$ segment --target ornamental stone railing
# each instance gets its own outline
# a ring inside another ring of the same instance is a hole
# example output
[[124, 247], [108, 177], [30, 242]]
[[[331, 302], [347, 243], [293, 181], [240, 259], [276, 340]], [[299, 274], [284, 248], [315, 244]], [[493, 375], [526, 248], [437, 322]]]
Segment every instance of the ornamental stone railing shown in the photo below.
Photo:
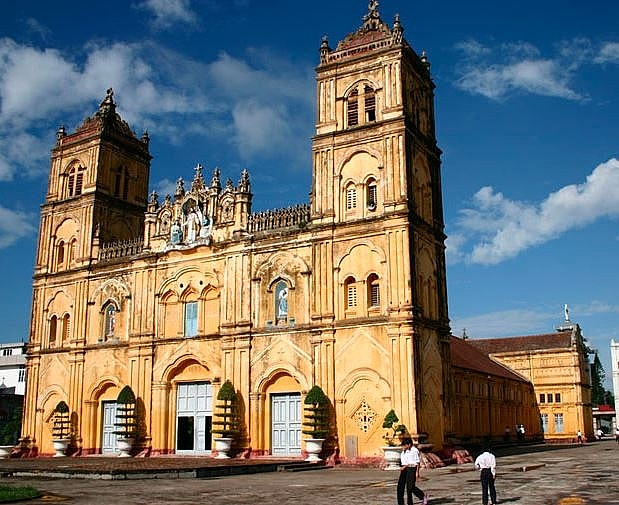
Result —
[[98, 259], [101, 260], [106, 260], [126, 257], [136, 255], [142, 252], [144, 243], [144, 240], [141, 236], [133, 239], [118, 241], [102, 244], [99, 250]]
[[282, 209], [277, 209], [258, 212], [250, 215], [248, 221], [248, 231], [251, 233], [281, 229], [284, 228], [297, 227], [301, 228], [308, 224], [310, 220], [310, 204], [300, 204]]

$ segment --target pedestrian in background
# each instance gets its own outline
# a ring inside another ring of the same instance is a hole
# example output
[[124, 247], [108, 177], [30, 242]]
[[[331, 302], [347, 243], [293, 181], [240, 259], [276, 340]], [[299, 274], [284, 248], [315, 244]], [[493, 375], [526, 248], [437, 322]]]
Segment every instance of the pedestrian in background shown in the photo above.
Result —
[[406, 437], [401, 441], [402, 451], [400, 456], [401, 462], [401, 471], [397, 485], [397, 499], [398, 505], [404, 505], [404, 492], [406, 489], [407, 501], [407, 505], [413, 505], [413, 494], [422, 501], [423, 505], [428, 505], [428, 497], [423, 491], [416, 486], [416, 480], [419, 475], [420, 467], [420, 454], [418, 449], [414, 447], [411, 437]]
[[490, 495], [491, 505], [496, 505], [497, 502], [495, 484], [496, 472], [496, 458], [490, 451], [490, 446], [485, 446], [483, 452], [476, 459], [474, 464], [477, 469], [480, 470], [480, 479], [482, 490], [482, 505], [488, 505], [488, 499]]

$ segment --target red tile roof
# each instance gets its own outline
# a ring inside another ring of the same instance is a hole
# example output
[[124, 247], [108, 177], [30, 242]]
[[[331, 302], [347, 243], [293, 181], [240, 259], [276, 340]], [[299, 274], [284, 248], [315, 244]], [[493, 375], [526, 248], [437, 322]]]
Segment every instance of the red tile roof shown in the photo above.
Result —
[[572, 345], [572, 331], [562, 331], [546, 334], [484, 339], [467, 339], [467, 342], [488, 355], [500, 353], [547, 350], [554, 349], [569, 349]]
[[516, 373], [507, 367], [493, 360], [486, 354], [475, 346], [470, 345], [471, 341], [452, 336], [450, 340], [451, 362], [452, 366], [470, 370], [481, 373], [524, 382], [530, 382], [529, 380]]

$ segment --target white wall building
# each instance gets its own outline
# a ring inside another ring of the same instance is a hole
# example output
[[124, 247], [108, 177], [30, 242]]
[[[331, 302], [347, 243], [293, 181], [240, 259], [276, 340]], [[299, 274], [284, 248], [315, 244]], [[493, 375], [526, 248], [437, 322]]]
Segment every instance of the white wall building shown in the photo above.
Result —
[[26, 362], [25, 343], [0, 343], [0, 387], [3, 383], [5, 387], [15, 387], [15, 395], [25, 395], [26, 373], [25, 364]]
[[[616, 412], [618, 412], [619, 402], [619, 342], [615, 342], [615, 340], [611, 338], [611, 365], [612, 375], [613, 393], [615, 401], [614, 407]], [[615, 419], [616, 425], [619, 425], [619, 423]]]

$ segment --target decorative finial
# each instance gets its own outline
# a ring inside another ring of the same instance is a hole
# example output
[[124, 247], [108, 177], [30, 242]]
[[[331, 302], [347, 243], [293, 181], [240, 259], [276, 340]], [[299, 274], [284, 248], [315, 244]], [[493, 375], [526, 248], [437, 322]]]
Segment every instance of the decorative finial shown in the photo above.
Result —
[[393, 41], [397, 44], [401, 44], [403, 39], [403, 33], [404, 29], [401, 24], [399, 14], [394, 15], [394, 23], [392, 31], [392, 35]]
[[421, 61], [426, 67], [429, 71], [430, 67], [430, 63], [429, 63], [426, 51], [422, 51], [421, 58], [420, 56]]
[[564, 307], [564, 314], [565, 322], [569, 322], [570, 321], [569, 317], [569, 313], [568, 304], [565, 304]]
[[57, 131], [57, 142], [66, 136], [66, 131], [64, 125], [60, 125], [60, 126]]
[[328, 43], [328, 39], [326, 35], [323, 35], [322, 38], [320, 49], [320, 63], [326, 63], [328, 53], [331, 52], [331, 48], [330, 48]]

